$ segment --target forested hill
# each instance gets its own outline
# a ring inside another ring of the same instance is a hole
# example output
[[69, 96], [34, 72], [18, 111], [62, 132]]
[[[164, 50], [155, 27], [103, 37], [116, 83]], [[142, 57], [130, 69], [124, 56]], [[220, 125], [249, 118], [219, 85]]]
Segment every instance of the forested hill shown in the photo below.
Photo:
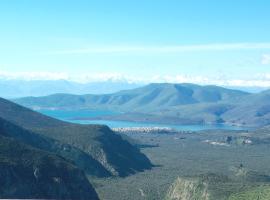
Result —
[[3, 199], [31, 199], [35, 198], [40, 199], [94, 199], [92, 200], [98, 199], [97, 193], [87, 179], [83, 171], [80, 170], [69, 161], [61, 157], [51, 153], [34, 148], [20, 141], [20, 139], [14, 139], [13, 135], [10, 131], [16, 130], [15, 134], [19, 134], [20, 131], [25, 132], [17, 127], [13, 127], [9, 124], [7, 129], [7, 124], [1, 120], [0, 125], [0, 189], [0, 198]]
[[[98, 125], [81, 125], [68, 123], [57, 120], [43, 115], [13, 103], [4, 99], [0, 99], [0, 118], [21, 127], [26, 130], [36, 134], [38, 134], [49, 139], [48, 145], [53, 145], [46, 150], [54, 151], [71, 160], [79, 167], [92, 175], [103, 176], [113, 175], [120, 176], [126, 176], [146, 169], [150, 169], [152, 165], [148, 158], [143, 154], [134, 146], [129, 143], [120, 136], [116, 134], [107, 127]], [[39, 138], [40, 143], [43, 144], [41, 139]]]

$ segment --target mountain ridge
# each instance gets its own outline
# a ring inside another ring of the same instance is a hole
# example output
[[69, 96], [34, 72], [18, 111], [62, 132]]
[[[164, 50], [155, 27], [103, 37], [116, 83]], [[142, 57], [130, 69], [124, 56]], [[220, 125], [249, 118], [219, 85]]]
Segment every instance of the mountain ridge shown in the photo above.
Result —
[[19, 99], [15, 99], [14, 101], [20, 104], [30, 107], [38, 106], [51, 107], [53, 103], [55, 107], [65, 107], [73, 105], [73, 108], [77, 106], [83, 108], [90, 106], [110, 106], [143, 107], [151, 103], [151, 106], [172, 106], [190, 104], [202, 102], [215, 102], [228, 99], [232, 96], [232, 97], [236, 97], [249, 94], [249, 93], [244, 92], [236, 90], [232, 90], [221, 87], [215, 86], [201, 86], [193, 84], [187, 84], [189, 83], [181, 84], [155, 83], [146, 86], [130, 90], [123, 90], [112, 94], [98, 95], [91, 95], [93, 94], [83, 95], [57, 94], [41, 97], [27, 97]]
[[[112, 116], [99, 117], [99, 119], [118, 120], [126, 120], [127, 118], [131, 121], [157, 122], [166, 121], [178, 124], [218, 124], [223, 123], [231, 125], [256, 127], [270, 124], [270, 104], [268, 103], [270, 99], [270, 90], [266, 90], [259, 93], [250, 93], [232, 89], [228, 89], [214, 85], [202, 86], [194, 84], [185, 83], [181, 84], [159, 83], [154, 83], [146, 86], [130, 90], [125, 90], [111, 94], [101, 95], [74, 95], [58, 94], [42, 97], [27, 97], [13, 100], [20, 104], [31, 108], [56, 109], [100, 109], [116, 111], [120, 111], [124, 113]], [[142, 116], [147, 115], [147, 117]]]

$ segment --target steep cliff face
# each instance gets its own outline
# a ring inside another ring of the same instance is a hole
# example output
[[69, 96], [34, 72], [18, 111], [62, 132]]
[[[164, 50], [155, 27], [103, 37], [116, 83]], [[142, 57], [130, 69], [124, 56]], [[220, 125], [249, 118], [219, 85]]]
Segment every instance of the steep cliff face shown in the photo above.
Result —
[[88, 181], [84, 173], [66, 160], [56, 155], [41, 151], [19, 142], [13, 139], [0, 136], [0, 198], [21, 198], [65, 199], [98, 199], [96, 192]]
[[45, 136], [43, 136], [27, 130], [5, 120], [0, 117], [0, 135], [7, 137], [12, 138], [29, 145], [38, 149], [50, 152], [55, 153], [68, 159], [73, 161], [78, 167], [84, 170], [87, 174], [95, 176], [102, 177], [110, 176], [110, 172], [104, 168], [101, 164], [90, 155], [89, 155], [77, 148], [73, 146]]
[[[106, 126], [96, 125], [83, 125], [68, 123], [51, 118], [18, 105], [4, 99], [0, 99], [0, 118], [18, 126], [29, 132], [37, 134], [50, 141], [49, 144], [39, 139], [40, 145], [34, 147], [39, 148], [43, 145], [42, 149], [56, 153], [68, 159], [71, 159], [74, 163], [88, 174], [100, 177], [115, 175], [124, 176], [148, 169], [152, 167], [150, 160], [134, 146], [115, 133]], [[55, 141], [53, 145], [51, 145], [51, 141]], [[24, 137], [19, 136], [22, 140]]]
[[193, 179], [189, 179], [177, 178], [177, 179], [172, 185], [169, 190], [167, 195], [165, 199], [168, 200], [209, 200], [208, 185], [206, 182], [199, 180]]

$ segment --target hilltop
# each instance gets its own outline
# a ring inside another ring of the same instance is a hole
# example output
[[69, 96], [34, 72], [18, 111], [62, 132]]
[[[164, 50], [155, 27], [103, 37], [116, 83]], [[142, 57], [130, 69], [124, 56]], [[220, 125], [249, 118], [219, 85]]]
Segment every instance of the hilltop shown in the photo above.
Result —
[[158, 107], [160, 109], [174, 106], [204, 103], [216, 102], [239, 98], [248, 94], [248, 93], [236, 90], [225, 89], [225, 88], [214, 86], [201, 86], [193, 84], [174, 84], [163, 83], [159, 84], [150, 84], [146, 86], [130, 90], [126, 90], [111, 94], [101, 95], [81, 95], [59, 94], [41, 97], [27, 97], [14, 100], [16, 102], [22, 105], [33, 108], [37, 107], [48, 108], [53, 107], [61, 109], [72, 108], [83, 108], [100, 107], [113, 109], [117, 107], [123, 110], [130, 108], [133, 111], [139, 111], [146, 108], [149, 111], [154, 110]]
[[160, 84], [150, 84], [146, 86], [135, 89], [122, 91], [116, 93], [103, 95], [79, 95], [57, 94], [49, 96], [39, 97], [29, 97], [13, 100], [20, 104], [31, 108], [46, 109], [102, 109], [122, 112], [122, 114], [110, 116], [100, 117], [97, 119], [106, 119], [148, 122], [161, 122], [179, 124], [218, 124], [223, 123], [232, 125], [256, 127], [270, 124], [270, 104], [268, 103], [270, 99], [270, 92], [269, 90], [253, 94], [237, 90], [228, 89], [216, 86], [201, 86], [193, 84], [175, 84], [164, 83]]

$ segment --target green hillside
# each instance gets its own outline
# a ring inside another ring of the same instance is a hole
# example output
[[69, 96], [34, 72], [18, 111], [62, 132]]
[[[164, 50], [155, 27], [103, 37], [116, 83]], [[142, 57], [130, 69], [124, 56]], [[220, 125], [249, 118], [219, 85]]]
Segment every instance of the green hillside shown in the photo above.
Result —
[[269, 125], [270, 123], [270, 91], [268, 90], [257, 94], [253, 94], [248, 96], [248, 98], [240, 98], [238, 102], [236, 102], [236, 107], [228, 112], [224, 113], [223, 118], [227, 121], [232, 123], [236, 122], [241, 124], [245, 124], [255, 126], [262, 126]]
[[166, 195], [165, 199], [168, 200], [214, 200], [218, 199], [227, 200], [258, 200], [256, 199], [264, 200], [268, 200], [270, 197], [270, 188], [269, 184], [262, 184], [257, 186], [247, 182], [244, 184], [240, 182], [226, 182], [226, 180], [223, 180], [222, 183], [218, 181], [212, 182], [206, 181], [200, 178], [177, 178], [175, 182], [171, 185]]
[[58, 94], [42, 97], [27, 97], [14, 100], [15, 102], [28, 107], [36, 109], [49, 109], [53, 108], [58, 109], [104, 109], [123, 112], [123, 114], [103, 117], [99, 117], [99, 119], [105, 119], [137, 121], [161, 122], [179, 124], [188, 124], [223, 123], [244, 126], [262, 126], [270, 124], [270, 104], [268, 103], [270, 99], [270, 92], [266, 91], [256, 94], [251, 94], [237, 90], [233, 90], [215, 86], [202, 86], [191, 84], [171, 84], [165, 83], [163, 84], [151, 84], [137, 89], [122, 91], [116, 93], [104, 95], [80, 95]]
[[104, 95], [80, 95], [58, 94], [42, 97], [28, 97], [14, 100], [15, 102], [28, 107], [42, 107], [71, 108], [75, 108], [104, 107], [113, 108], [118, 107], [123, 110], [128, 107], [130, 111], [137, 111], [146, 107], [148, 111], [157, 107], [164, 108], [173, 106], [211, 102], [217, 102], [236, 98], [247, 95], [248, 93], [235, 90], [231, 90], [215, 86], [201, 86], [193, 84], [172, 84], [164, 83], [162, 84], [152, 84], [139, 88], [131, 90], [121, 91], [116, 93]]
[[230, 196], [228, 200], [269, 200], [270, 198], [270, 186], [268, 185], [264, 185], [266, 186], [260, 186], [252, 188], [248, 190], [237, 193]]
[[146, 122], [161, 122], [179, 124], [214, 124], [223, 123], [232, 125], [253, 127], [264, 126], [270, 124], [270, 91], [265, 91], [255, 94], [251, 94], [236, 90], [227, 89], [215, 86], [202, 86], [191, 84], [171, 84], [166, 83], [162, 84], [151, 84], [137, 89], [122, 91], [116, 93], [104, 95], [80, 95], [58, 94], [42, 97], [28, 97], [14, 100], [15, 102], [28, 107], [36, 109], [42, 108], [71, 109], [103, 109], [122, 111], [124, 114], [101, 117], [98, 119], [117, 120], [124, 120]]
[[82, 169], [89, 175], [101, 177], [106, 176], [110, 176], [110, 172], [103, 167], [100, 163], [91, 156], [82, 151], [81, 150], [66, 143], [61, 142], [57, 140], [52, 139], [48, 137], [40, 135], [24, 129], [9, 122], [5, 120], [0, 118], [0, 135], [7, 137], [12, 138], [29, 145], [36, 148], [54, 153], [62, 156], [68, 159], [73, 160], [76, 165]]
[[[0, 134], [0, 198], [12, 199], [17, 198], [24, 199], [28, 198], [35, 199], [92, 199], [99, 199], [95, 191], [88, 181], [83, 172], [61, 157], [42, 151], [33, 148], [10, 138], [4, 137]], [[1, 131], [1, 134], [8, 134]]]
[[[152, 165], [148, 158], [143, 154], [134, 146], [129, 143], [120, 136], [111, 131], [108, 127], [95, 125], [80, 125], [63, 122], [40, 114], [3, 99], [0, 99], [0, 118], [22, 127], [27, 130], [41, 135], [56, 141], [58, 145], [52, 147], [51, 151], [55, 151], [65, 157], [72, 160], [82, 169], [89, 173], [89, 175], [98, 175], [102, 176], [113, 175], [126, 176], [146, 169], [150, 169]], [[58, 148], [62, 145], [62, 150]], [[90, 167], [92, 165], [98, 167]]]

